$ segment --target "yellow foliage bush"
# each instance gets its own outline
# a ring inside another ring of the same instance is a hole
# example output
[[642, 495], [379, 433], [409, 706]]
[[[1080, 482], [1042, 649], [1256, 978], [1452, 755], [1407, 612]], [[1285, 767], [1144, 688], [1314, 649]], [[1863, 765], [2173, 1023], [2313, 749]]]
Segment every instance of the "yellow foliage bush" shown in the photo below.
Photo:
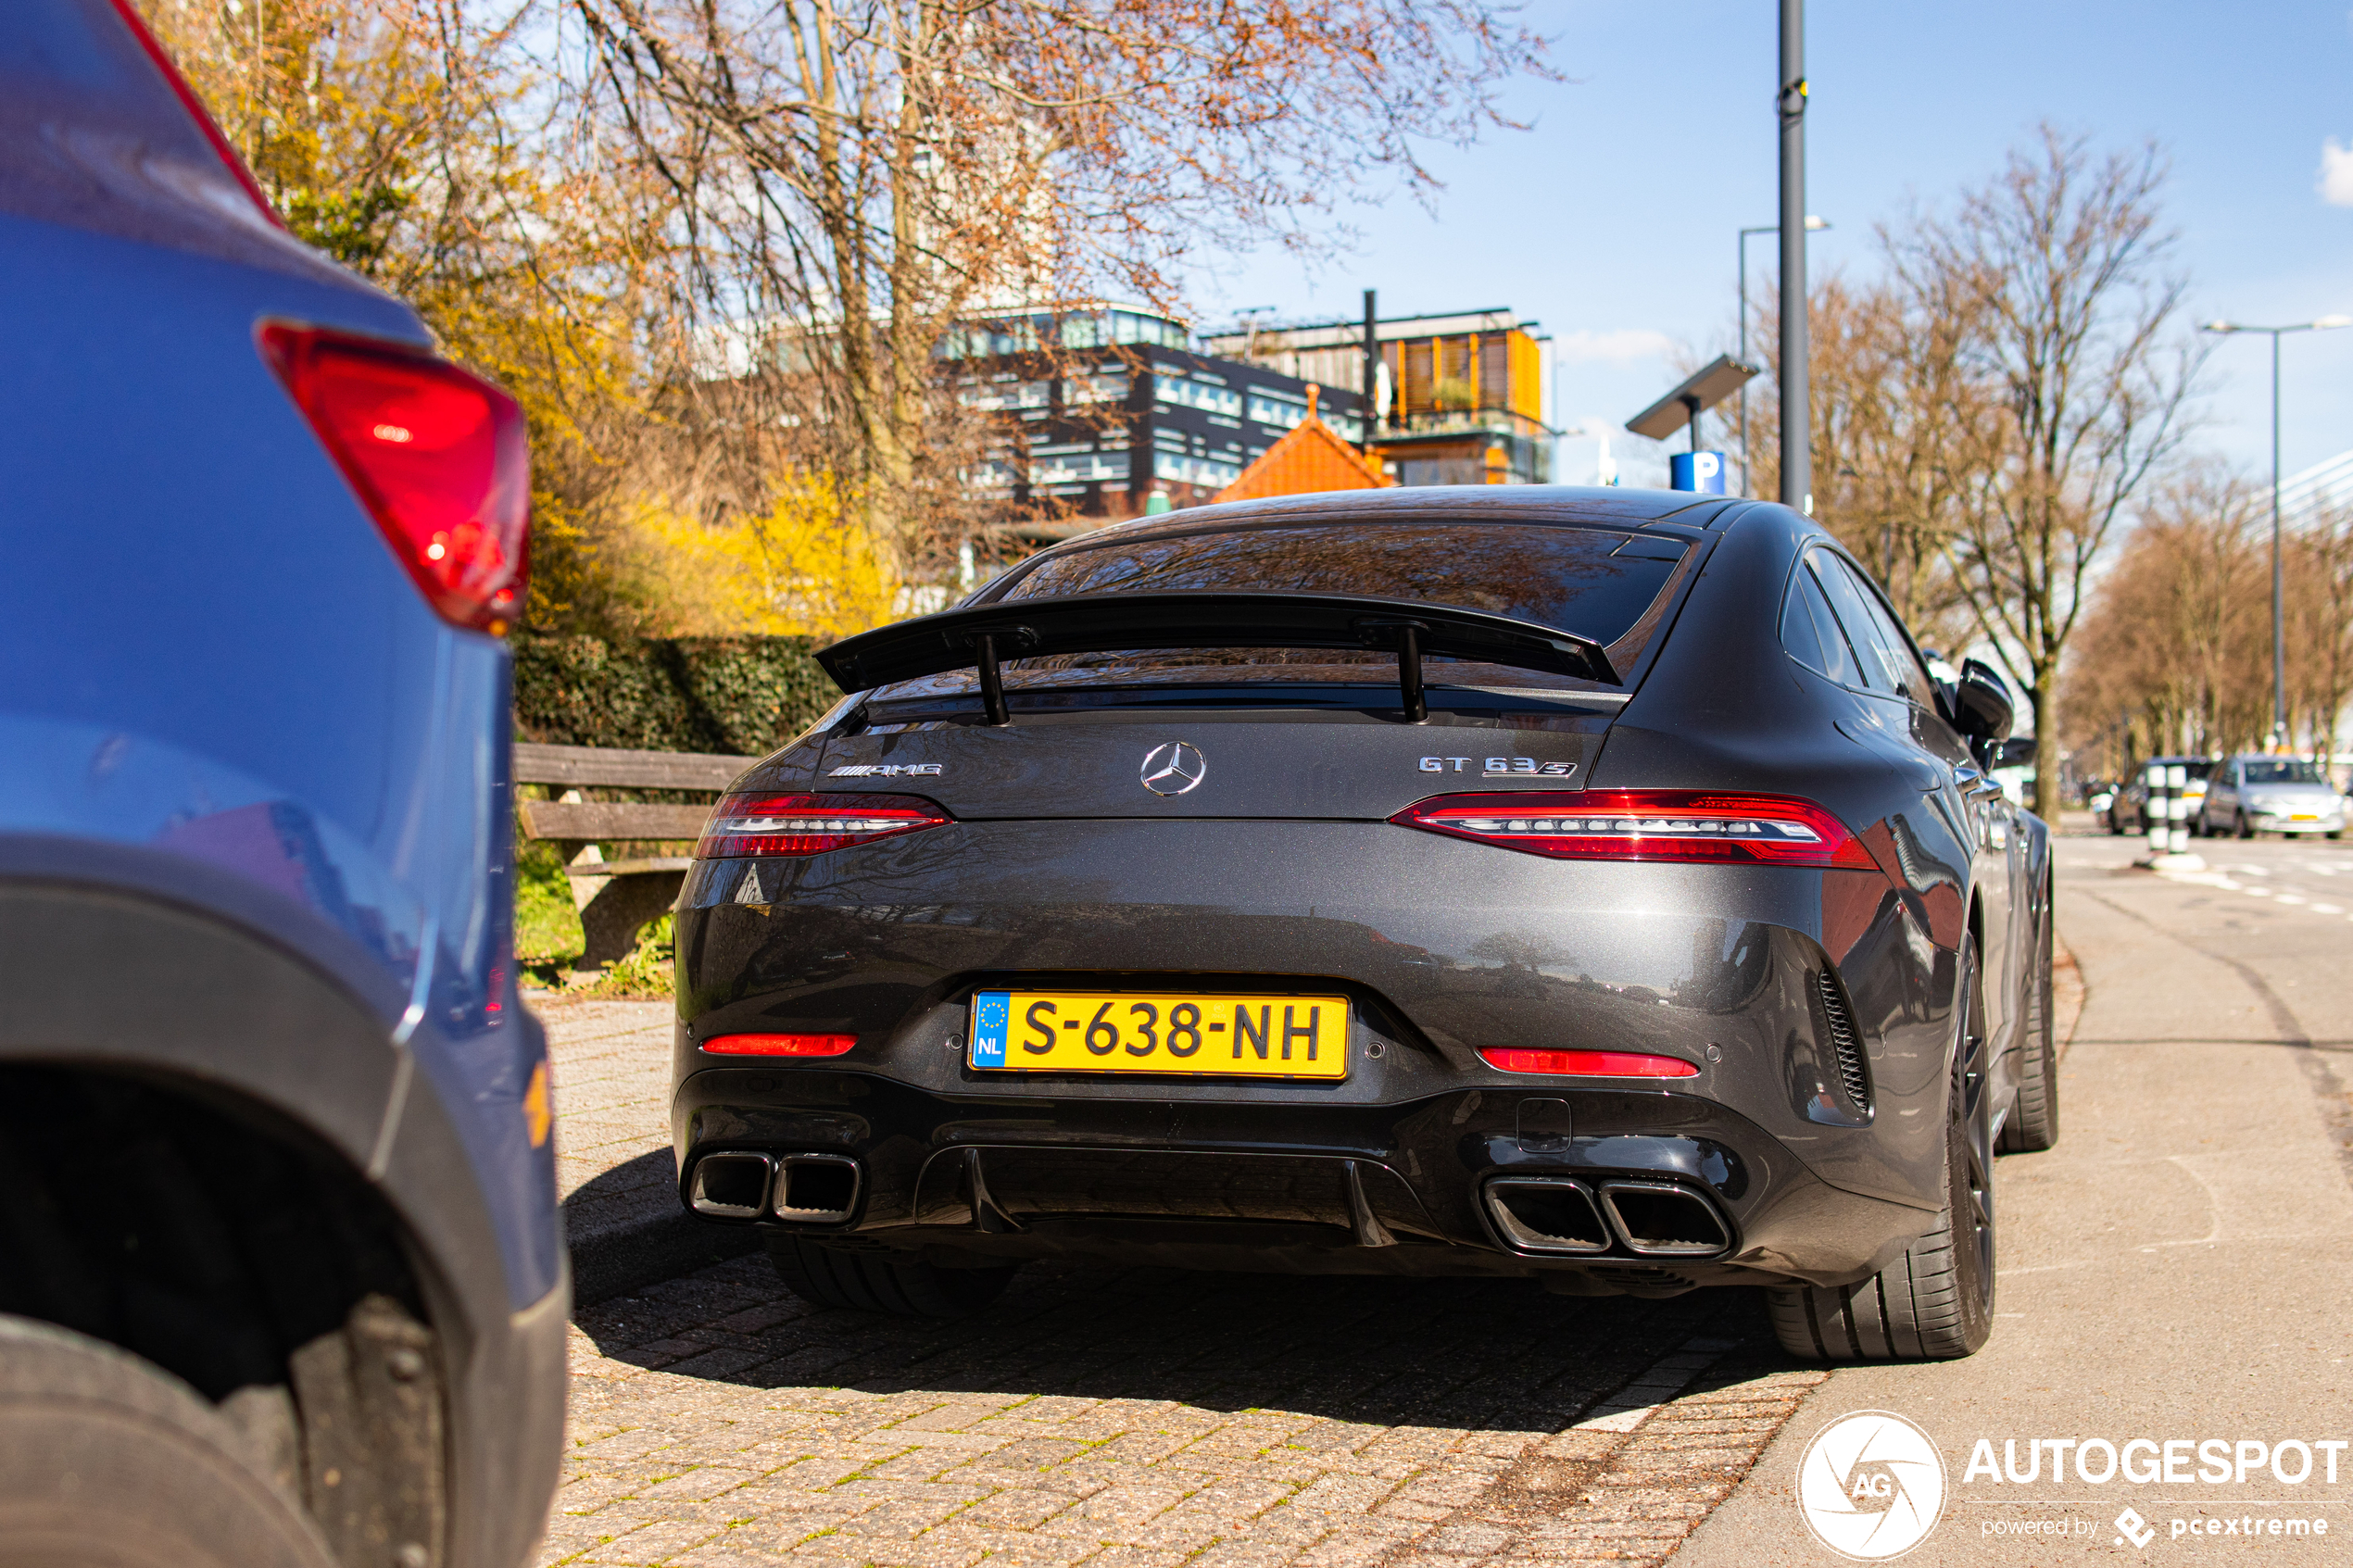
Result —
[[893, 563], [830, 483], [804, 479], [779, 483], [765, 512], [733, 511], [717, 522], [706, 522], [658, 503], [638, 507], [632, 520], [641, 577], [665, 632], [673, 635], [800, 634], [834, 640], [895, 619], [892, 605], [899, 586]]

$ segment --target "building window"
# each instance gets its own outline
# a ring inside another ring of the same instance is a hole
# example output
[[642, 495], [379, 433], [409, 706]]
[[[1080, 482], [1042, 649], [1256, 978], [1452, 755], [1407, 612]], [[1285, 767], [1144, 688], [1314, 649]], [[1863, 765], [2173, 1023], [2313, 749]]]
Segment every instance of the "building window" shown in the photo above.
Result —
[[1238, 420], [1243, 411], [1244, 401], [1240, 393], [1228, 388], [1189, 379], [1180, 379], [1163, 372], [1154, 375], [1154, 398], [1158, 403], [1193, 408], [1214, 415]]
[[1001, 498], [1010, 496], [1021, 477], [1020, 468], [1008, 461], [990, 459], [973, 464], [962, 470], [961, 477], [966, 489], [976, 495]]
[[1155, 452], [1153, 471], [1155, 478], [1221, 489], [1238, 479], [1241, 471], [1240, 464], [1206, 458], [1185, 457], [1165, 452]]
[[1125, 372], [1116, 374], [1101, 373], [1066, 378], [1063, 383], [1063, 402], [1066, 407], [1125, 403], [1130, 393], [1132, 381]]
[[1041, 457], [1034, 450], [1029, 478], [1033, 486], [1074, 484], [1127, 481], [1130, 471], [1127, 453], [1073, 453]]
[[1254, 421], [1283, 432], [1294, 429], [1306, 419], [1307, 406], [1304, 397], [1294, 397], [1290, 394], [1264, 388], [1252, 390], [1248, 395], [1248, 417]]
[[987, 411], [1017, 409], [1046, 408], [1050, 402], [1050, 383], [1041, 380], [966, 385], [959, 394], [959, 401], [966, 407]]

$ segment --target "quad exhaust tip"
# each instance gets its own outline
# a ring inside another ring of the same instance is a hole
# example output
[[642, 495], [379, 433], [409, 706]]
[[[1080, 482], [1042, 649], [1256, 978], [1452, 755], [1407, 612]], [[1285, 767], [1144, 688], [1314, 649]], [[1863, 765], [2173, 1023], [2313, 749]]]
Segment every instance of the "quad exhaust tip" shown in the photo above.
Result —
[[716, 1220], [752, 1221], [769, 1217], [798, 1223], [837, 1223], [847, 1222], [854, 1211], [863, 1177], [859, 1161], [848, 1156], [824, 1153], [769, 1154], [732, 1151], [704, 1155], [696, 1164], [688, 1191], [688, 1206], [698, 1214]]
[[1485, 1194], [1490, 1213], [1506, 1240], [1522, 1250], [1560, 1255], [1595, 1255], [1619, 1247], [1638, 1256], [1696, 1258], [1717, 1255], [1731, 1246], [1730, 1231], [1711, 1202], [1686, 1188], [1667, 1182], [1608, 1180], [1594, 1184], [1565, 1176], [1515, 1176], [1491, 1180]]

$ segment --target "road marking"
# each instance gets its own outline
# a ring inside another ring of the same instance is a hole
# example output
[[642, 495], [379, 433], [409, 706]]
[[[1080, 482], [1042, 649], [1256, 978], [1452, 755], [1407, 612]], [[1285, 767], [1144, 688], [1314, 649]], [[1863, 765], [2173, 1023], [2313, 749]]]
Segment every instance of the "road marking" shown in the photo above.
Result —
[[2329, 914], [2336, 914], [2344, 912], [2341, 907], [2334, 903], [2321, 902], [2316, 901], [2310, 906], [2315, 911]]

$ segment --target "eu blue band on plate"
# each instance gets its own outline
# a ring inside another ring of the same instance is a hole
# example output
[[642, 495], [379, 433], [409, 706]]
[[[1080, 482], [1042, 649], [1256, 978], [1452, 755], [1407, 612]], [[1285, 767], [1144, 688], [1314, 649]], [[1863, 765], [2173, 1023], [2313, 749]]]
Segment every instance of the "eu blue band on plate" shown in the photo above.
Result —
[[1010, 992], [981, 992], [975, 996], [972, 1007], [971, 1034], [971, 1065], [977, 1067], [1002, 1067], [1006, 1065], [1007, 1038], [1011, 1018]]

